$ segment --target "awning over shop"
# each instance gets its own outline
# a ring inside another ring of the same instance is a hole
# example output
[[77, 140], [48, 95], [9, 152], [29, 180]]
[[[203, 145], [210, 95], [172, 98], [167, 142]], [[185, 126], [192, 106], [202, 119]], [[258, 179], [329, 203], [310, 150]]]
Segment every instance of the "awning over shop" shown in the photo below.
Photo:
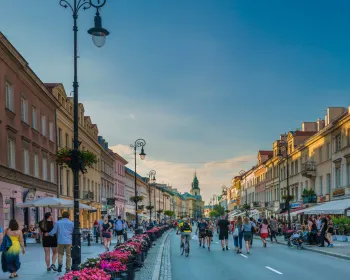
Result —
[[349, 209], [350, 207], [350, 199], [348, 198], [349, 199], [337, 200], [328, 202], [314, 207], [310, 209], [306, 209], [303, 214], [345, 214], [345, 210]]
[[[296, 215], [301, 213], [305, 211], [305, 208], [301, 207], [293, 209], [290, 210], [291, 216], [296, 216]], [[288, 211], [284, 211], [286, 212], [280, 213], [280, 215], [288, 215]]]

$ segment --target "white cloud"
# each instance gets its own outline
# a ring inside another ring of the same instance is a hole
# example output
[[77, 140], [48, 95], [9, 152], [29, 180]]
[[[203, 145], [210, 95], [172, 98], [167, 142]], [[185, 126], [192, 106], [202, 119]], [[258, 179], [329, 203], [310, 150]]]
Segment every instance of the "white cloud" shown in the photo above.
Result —
[[[243, 156], [231, 158], [220, 161], [213, 161], [205, 163], [192, 163], [170, 162], [147, 157], [144, 161], [137, 159], [137, 173], [144, 177], [149, 171], [153, 169], [157, 171], [156, 178], [158, 183], [169, 183], [173, 188], [177, 188], [181, 192], [185, 192], [190, 190], [195, 169], [196, 170], [201, 190], [204, 200], [208, 201], [212, 194], [221, 192], [221, 185], [230, 186], [232, 178], [238, 174], [240, 170], [255, 163], [256, 155], [247, 155]], [[129, 162], [128, 167], [134, 170], [134, 157], [132, 148], [125, 145], [118, 145], [111, 147], [111, 149], [121, 155]]]

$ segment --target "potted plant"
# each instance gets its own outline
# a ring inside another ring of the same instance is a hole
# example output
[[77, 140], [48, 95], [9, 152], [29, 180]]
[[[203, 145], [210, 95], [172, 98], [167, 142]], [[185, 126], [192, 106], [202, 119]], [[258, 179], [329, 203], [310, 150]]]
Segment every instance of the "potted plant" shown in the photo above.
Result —
[[138, 205], [138, 209], [141, 210], [145, 209], [144, 208], [144, 205]]
[[144, 197], [142, 196], [133, 196], [129, 198], [131, 199], [130, 200], [134, 202], [135, 203], [137, 203], [143, 201]]
[[283, 194], [282, 199], [285, 201], [289, 200], [289, 202], [294, 200], [294, 195], [288, 195], [290, 196], [286, 195], [284, 195]]
[[150, 210], [154, 209], [154, 206], [148, 205], [150, 206], [146, 206], [147, 211], [148, 210]]
[[[87, 167], [91, 168], [95, 164], [97, 163], [97, 159], [96, 155], [88, 151], [83, 151], [77, 150], [77, 155], [78, 166], [81, 172], [83, 173], [87, 173]], [[73, 166], [73, 162], [72, 160], [74, 156], [74, 149], [63, 148], [59, 150], [58, 150], [56, 154], [56, 160], [57, 164], [66, 168], [72, 168]]]

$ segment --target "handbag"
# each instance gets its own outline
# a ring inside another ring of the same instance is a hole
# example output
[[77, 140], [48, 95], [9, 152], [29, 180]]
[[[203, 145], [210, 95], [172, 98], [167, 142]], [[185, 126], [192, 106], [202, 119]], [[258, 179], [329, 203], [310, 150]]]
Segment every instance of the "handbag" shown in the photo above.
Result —
[[6, 234], [4, 237], [2, 242], [0, 246], [0, 251], [2, 252], [6, 252], [12, 245], [12, 241], [10, 237]]
[[238, 227], [237, 226], [233, 232], [233, 237], [238, 237], [239, 235]]

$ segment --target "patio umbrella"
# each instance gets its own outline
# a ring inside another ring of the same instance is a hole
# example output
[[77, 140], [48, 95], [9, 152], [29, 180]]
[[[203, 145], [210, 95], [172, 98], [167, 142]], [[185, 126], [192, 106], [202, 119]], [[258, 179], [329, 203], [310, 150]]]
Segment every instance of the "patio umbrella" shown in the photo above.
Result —
[[[44, 197], [46, 198], [42, 198], [27, 202], [18, 204], [16, 206], [20, 208], [37, 207], [58, 208], [73, 208], [74, 206], [74, 201], [72, 200], [63, 199], [54, 197]], [[79, 203], [79, 208], [82, 209], [89, 210], [93, 210], [96, 208], [87, 205], [85, 204]]]

